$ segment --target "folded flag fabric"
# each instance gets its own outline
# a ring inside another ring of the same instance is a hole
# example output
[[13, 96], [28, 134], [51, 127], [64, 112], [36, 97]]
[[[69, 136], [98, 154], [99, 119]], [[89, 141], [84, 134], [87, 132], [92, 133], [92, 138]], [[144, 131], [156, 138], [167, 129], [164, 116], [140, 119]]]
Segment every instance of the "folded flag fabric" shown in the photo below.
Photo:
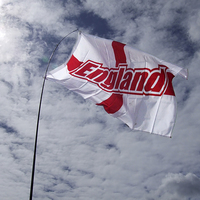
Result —
[[157, 58], [156, 57], [135, 49], [129, 46], [119, 42], [101, 38], [87, 34], [79, 33], [77, 41], [69, 58], [66, 62], [59, 67], [49, 72], [46, 78], [54, 81], [65, 86], [70, 90], [72, 90], [79, 94], [85, 99], [90, 99], [98, 105], [103, 106], [106, 112], [112, 116], [121, 120], [128, 125], [131, 129], [143, 131], [165, 136], [171, 137], [172, 131], [175, 123], [176, 113], [176, 102], [175, 95], [172, 84], [172, 79], [178, 74], [187, 79], [187, 70]]

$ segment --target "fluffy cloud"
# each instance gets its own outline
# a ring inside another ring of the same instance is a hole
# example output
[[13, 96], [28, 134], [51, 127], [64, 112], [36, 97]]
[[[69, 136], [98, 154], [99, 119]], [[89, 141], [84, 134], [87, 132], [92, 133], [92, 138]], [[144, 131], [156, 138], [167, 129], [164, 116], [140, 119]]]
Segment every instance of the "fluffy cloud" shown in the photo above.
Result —
[[162, 184], [159, 188], [159, 193], [158, 197], [160, 197], [163, 199], [175, 200], [176, 199], [189, 199], [194, 200], [198, 198], [200, 194], [200, 189], [199, 191], [200, 185], [200, 180], [196, 175], [189, 173], [184, 176], [183, 174], [169, 174], [162, 180]]

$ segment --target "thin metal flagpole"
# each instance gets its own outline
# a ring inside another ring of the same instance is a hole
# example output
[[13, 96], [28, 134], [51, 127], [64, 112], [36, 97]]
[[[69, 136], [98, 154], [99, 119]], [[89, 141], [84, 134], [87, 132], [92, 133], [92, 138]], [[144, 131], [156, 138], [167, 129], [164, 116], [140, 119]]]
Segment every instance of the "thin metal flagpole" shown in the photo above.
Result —
[[35, 140], [34, 151], [32, 167], [31, 184], [30, 189], [30, 193], [29, 200], [32, 200], [33, 192], [34, 179], [35, 169], [36, 156], [37, 144], [38, 135], [39, 125], [40, 117], [41, 107], [43, 95], [44, 89], [46, 78], [50, 63], [56, 50], [62, 41], [71, 34], [79, 30], [77, 29], [69, 33], [61, 39], [59, 43], [56, 46], [49, 59], [48, 63], [44, 76], [41, 92], [39, 106], [38, 111], [37, 122], [36, 129]]

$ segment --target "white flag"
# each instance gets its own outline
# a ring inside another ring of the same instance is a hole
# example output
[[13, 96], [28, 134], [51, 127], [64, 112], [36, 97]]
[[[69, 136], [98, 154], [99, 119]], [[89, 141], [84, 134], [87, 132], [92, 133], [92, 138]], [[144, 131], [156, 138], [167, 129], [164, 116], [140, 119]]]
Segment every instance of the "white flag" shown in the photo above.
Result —
[[172, 83], [173, 77], [179, 74], [187, 79], [187, 70], [181, 68], [170, 63], [166, 62], [146, 53], [137, 50], [127, 45], [114, 41], [105, 39], [90, 35], [79, 33], [78, 39], [70, 57], [63, 65], [48, 73], [47, 78], [65, 86], [69, 89], [74, 91], [79, 94], [85, 99], [90, 99], [98, 105], [102, 105], [107, 113], [121, 120], [128, 125], [131, 129], [145, 131], [152, 133], [170, 137], [174, 126], [176, 114], [176, 101]]

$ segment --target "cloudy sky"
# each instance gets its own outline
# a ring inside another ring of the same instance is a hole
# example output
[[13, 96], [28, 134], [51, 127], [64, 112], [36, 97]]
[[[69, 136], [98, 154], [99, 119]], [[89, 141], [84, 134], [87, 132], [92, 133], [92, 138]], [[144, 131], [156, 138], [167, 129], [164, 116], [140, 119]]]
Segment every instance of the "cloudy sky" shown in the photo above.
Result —
[[[7, 200], [20, 200], [29, 198], [32, 163], [37, 114], [41, 88], [44, 74], [48, 60], [54, 48], [63, 36], [78, 28], [83, 32], [122, 42], [151, 54], [164, 60], [189, 69], [189, 79], [186, 80], [179, 76], [174, 78], [173, 83], [177, 99], [177, 117], [172, 139], [131, 130], [120, 121], [106, 114], [102, 107], [98, 107], [76, 94], [57, 84], [47, 81], [44, 92], [39, 133], [33, 199], [56, 200], [64, 199], [75, 200], [113, 200], [158, 200], [196, 200], [200, 199], [200, 101], [200, 65], [200, 0], [147, 0], [33, 0], [0, 0], [0, 9], [0, 122], [0, 199]], [[77, 37], [77, 33], [72, 33], [59, 47], [49, 69], [53, 69], [63, 63], [68, 57]]]

